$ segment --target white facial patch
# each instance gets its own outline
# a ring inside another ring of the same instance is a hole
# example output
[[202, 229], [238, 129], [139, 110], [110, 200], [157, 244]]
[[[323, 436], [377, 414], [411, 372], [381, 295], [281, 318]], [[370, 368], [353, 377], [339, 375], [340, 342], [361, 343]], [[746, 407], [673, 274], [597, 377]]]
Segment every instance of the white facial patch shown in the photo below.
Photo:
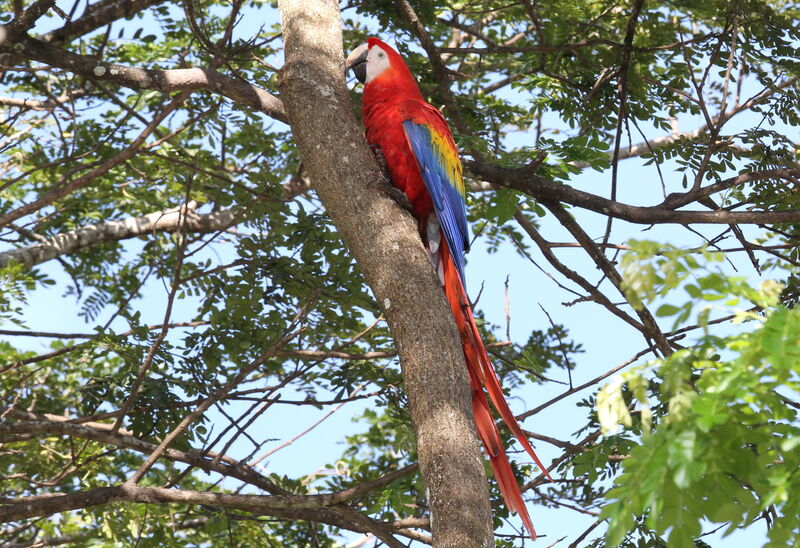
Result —
[[370, 82], [384, 71], [390, 67], [389, 55], [377, 45], [370, 48], [367, 57], [367, 69], [365, 83], [366, 84]]

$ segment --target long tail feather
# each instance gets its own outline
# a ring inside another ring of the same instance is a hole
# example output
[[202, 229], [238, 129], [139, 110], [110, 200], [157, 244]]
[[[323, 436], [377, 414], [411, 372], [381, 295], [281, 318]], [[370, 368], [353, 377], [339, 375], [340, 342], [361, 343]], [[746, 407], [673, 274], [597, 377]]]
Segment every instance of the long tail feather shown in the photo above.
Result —
[[521, 444], [547, 478], [552, 480], [548, 470], [537, 456], [510, 409], [504, 396], [496, 373], [478, 332], [471, 310], [468, 306], [466, 312], [469, 316], [469, 323], [479, 351], [480, 362], [484, 374], [483, 383], [500, 415], [514, 436]]
[[496, 373], [481, 338], [460, 276], [452, 260], [446, 241], [442, 238], [440, 254], [441, 270], [445, 292], [458, 328], [460, 332], [472, 390], [472, 404], [477, 430], [490, 460], [490, 464], [507, 507], [519, 515], [532, 538], [536, 538], [535, 531], [526, 508], [518, 485], [503, 447], [496, 425], [492, 417], [484, 387], [488, 392], [493, 404], [512, 433], [525, 449], [545, 475], [550, 478], [548, 471], [536, 454], [507, 404]]
[[483, 443], [490, 460], [490, 465], [506, 505], [509, 510], [518, 514], [522, 520], [532, 539], [536, 540], [536, 533], [521, 494], [520, 490], [504, 449], [495, 423], [491, 415], [487, 399], [479, 381], [473, 370], [469, 369], [470, 382], [472, 389], [472, 402], [477, 432]]

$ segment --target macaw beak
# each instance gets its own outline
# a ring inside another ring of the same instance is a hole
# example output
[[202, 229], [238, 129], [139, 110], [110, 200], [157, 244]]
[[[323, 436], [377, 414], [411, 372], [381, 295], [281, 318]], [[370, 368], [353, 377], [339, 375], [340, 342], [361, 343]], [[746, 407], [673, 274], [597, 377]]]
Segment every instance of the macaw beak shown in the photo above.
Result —
[[346, 61], [346, 71], [352, 69], [352, 70], [356, 77], [362, 84], [365, 83], [367, 72], [367, 57], [369, 49], [368, 44], [363, 44], [350, 53]]

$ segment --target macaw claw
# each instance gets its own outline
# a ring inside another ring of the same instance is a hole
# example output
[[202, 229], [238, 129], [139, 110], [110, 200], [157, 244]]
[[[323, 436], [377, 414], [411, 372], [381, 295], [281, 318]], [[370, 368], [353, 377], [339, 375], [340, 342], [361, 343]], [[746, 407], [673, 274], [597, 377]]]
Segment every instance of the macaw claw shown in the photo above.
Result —
[[388, 171], [387, 162], [381, 148], [376, 145], [370, 145], [370, 149], [372, 150], [381, 171], [384, 176], [380, 185], [381, 190], [388, 195], [402, 208], [413, 213], [413, 207], [405, 193], [391, 184], [391, 180]]

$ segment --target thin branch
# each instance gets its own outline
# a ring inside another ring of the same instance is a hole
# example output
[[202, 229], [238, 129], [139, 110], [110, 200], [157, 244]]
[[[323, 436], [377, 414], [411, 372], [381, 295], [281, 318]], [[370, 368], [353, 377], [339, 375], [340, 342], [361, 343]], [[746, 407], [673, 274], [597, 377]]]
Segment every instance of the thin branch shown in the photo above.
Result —
[[[344, 406], [346, 402], [343, 402], [338, 404], [327, 412], [321, 417], [294, 437], [277, 446], [265, 452], [255, 459], [249, 462], [249, 466], [255, 466], [271, 455], [291, 445], [321, 424]], [[364, 386], [363, 384], [357, 387], [352, 391], [351, 396], [356, 394], [362, 390]]]
[[12, 21], [8, 26], [15, 32], [20, 33], [24, 33], [30, 30], [41, 17], [50, 9], [55, 5], [55, 0], [37, 0], [32, 4], [21, 14]]
[[[677, 132], [635, 144], [620, 150], [618, 156], [619, 160], [637, 157], [656, 149], [683, 140], [691, 141], [708, 131], [709, 126], [705, 124], [693, 130], [685, 132]], [[717, 117], [711, 119], [716, 124], [723, 120], [727, 120], [738, 114], [764, 102], [775, 93], [797, 84], [797, 77], [791, 77], [767, 89], [762, 93], [755, 96], [741, 105], [737, 105], [732, 109]], [[571, 165], [585, 169], [592, 165], [587, 162], [575, 162]], [[659, 83], [648, 78], [642, 79], [649, 83], [657, 84]], [[613, 158], [613, 150], [609, 154], [609, 158]], [[694, 102], [698, 102], [695, 98], [688, 97]]]
[[85, 11], [79, 18], [69, 21], [58, 29], [49, 32], [41, 36], [41, 41], [56, 45], [62, 45], [77, 37], [82, 36], [107, 25], [119, 19], [130, 17], [152, 6], [164, 3], [165, 0], [101, 0], [86, 7]]
[[275, 356], [309, 360], [340, 359], [356, 361], [357, 360], [366, 360], [379, 359], [393, 357], [397, 355], [397, 351], [374, 351], [361, 354], [357, 354], [333, 350], [328, 351], [322, 350], [279, 350]]
[[300, 331], [294, 331], [282, 337], [231, 379], [222, 387], [216, 391], [182, 420], [180, 424], [174, 428], [154, 450], [136, 471], [126, 480], [126, 485], [132, 485], [138, 483], [158, 459], [168, 448], [171, 443], [210, 407], [239, 384], [252, 372], [270, 358], [274, 356], [275, 352], [283, 345], [299, 335]]
[[597, 520], [580, 534], [573, 542], [569, 544], [568, 548], [578, 548], [582, 542], [598, 525], [605, 520]]
[[622, 369], [635, 362], [643, 356], [652, 350], [648, 348], [639, 352], [631, 358], [617, 365], [600, 375], [580, 385], [565, 391], [533, 409], [525, 412], [517, 416], [517, 420], [523, 420], [538, 413], [563, 399], [571, 395], [596, 385], [604, 379], [616, 373]]
[[83, 96], [87, 93], [85, 89], [78, 89], [46, 101], [24, 98], [24, 99], [13, 97], [0, 97], [0, 105], [12, 107], [18, 107], [24, 109], [29, 109], [39, 111], [51, 111], [73, 100]]
[[[543, 202], [547, 208], [583, 247], [586, 252], [593, 260], [597, 266], [605, 275], [623, 296], [622, 283], [622, 278], [611, 262], [577, 222], [564, 208], [561, 204], [549, 202]], [[656, 345], [664, 355], [672, 354], [672, 347], [646, 306], [635, 310], [646, 330], [645, 336], [654, 340]]]
[[127, 483], [119, 486], [97, 488], [76, 493], [62, 494], [47, 494], [28, 497], [8, 498], [0, 498], [0, 523], [4, 523], [73, 510], [84, 509], [99, 505], [120, 502], [153, 503], [151, 504], [176, 503], [238, 509], [258, 514], [273, 515], [281, 517], [298, 515], [297, 511], [321, 508], [337, 504], [339, 498], [331, 495], [248, 495], [206, 492], [155, 487], [144, 487]]
[[544, 256], [552, 266], [567, 278], [571, 280], [589, 293], [591, 299], [603, 306], [613, 314], [621, 319], [636, 329], [644, 333], [645, 327], [637, 320], [622, 310], [608, 299], [609, 298], [590, 283], [582, 276], [559, 261], [557, 257], [551, 251], [547, 242], [525, 216], [521, 212], [517, 211], [514, 216], [515, 219], [537, 245]]
[[181, 284], [181, 273], [184, 263], [187, 239], [182, 237], [184, 228], [191, 203], [190, 199], [192, 178], [186, 183], [185, 194], [185, 203], [177, 208], [176, 231], [178, 239], [176, 264], [174, 268], [172, 285], [168, 294], [162, 325], [160, 332], [150, 346], [146, 355], [141, 364], [127, 396], [121, 407], [123, 414], [115, 422], [112, 428], [112, 432], [117, 432], [122, 425], [125, 415], [133, 406], [141, 386], [158, 351], [170, 330], [169, 326], [175, 299]]
[[171, 100], [165, 108], [159, 113], [154, 118], [129, 145], [95, 167], [83, 175], [69, 181], [63, 177], [52, 189], [40, 195], [34, 200], [11, 211], [0, 217], [0, 228], [18, 219], [39, 210], [43, 207], [80, 189], [130, 158], [137, 152], [147, 139], [166, 118], [170, 114], [176, 110], [185, 100], [188, 96], [188, 92], [183, 92]]
[[[628, 72], [632, 45], [638, 17], [645, 0], [636, 0], [627, 24], [626, 34], [622, 51], [622, 56], [619, 74], [618, 93], [619, 101], [612, 158], [611, 189], [610, 199], [616, 201], [620, 150], [622, 137], [622, 131], [627, 115], [628, 83]], [[605, 233], [603, 237], [603, 244], [608, 243], [612, 226], [613, 217], [608, 216]]]

